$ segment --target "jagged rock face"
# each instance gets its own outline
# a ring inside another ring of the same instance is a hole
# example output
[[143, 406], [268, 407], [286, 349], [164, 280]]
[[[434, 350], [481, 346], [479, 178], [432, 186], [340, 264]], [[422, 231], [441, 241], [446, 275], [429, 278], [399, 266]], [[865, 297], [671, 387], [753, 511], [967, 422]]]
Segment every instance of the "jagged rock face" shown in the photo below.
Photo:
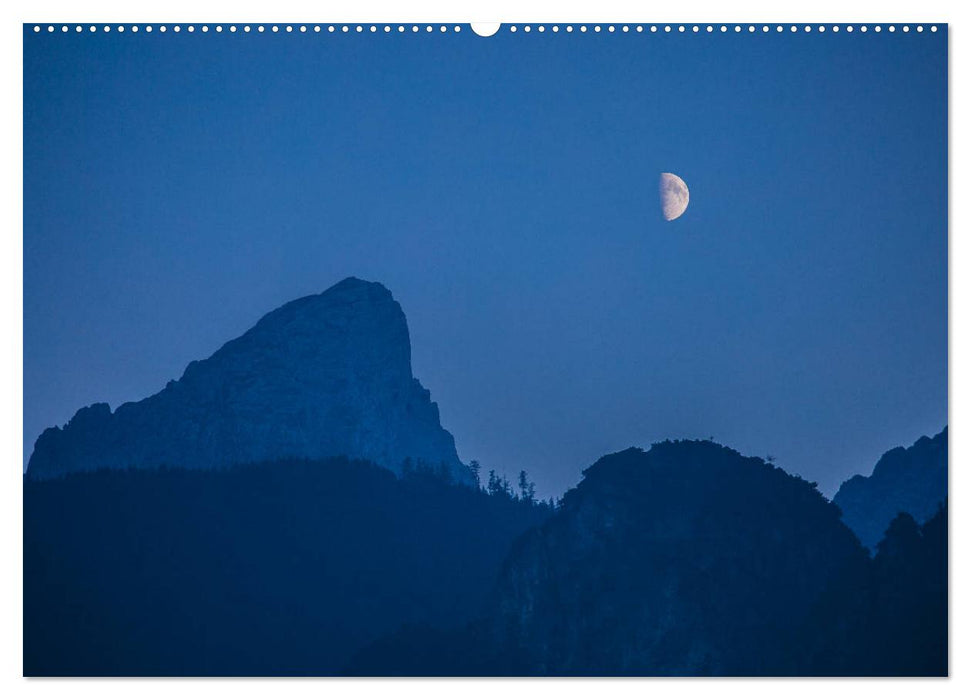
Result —
[[40, 477], [104, 468], [150, 467], [219, 468], [235, 464], [291, 457], [319, 458], [340, 455], [366, 459], [397, 472], [406, 458], [439, 469], [444, 463], [455, 480], [469, 482], [469, 472], [459, 461], [452, 436], [440, 426], [437, 406], [412, 373], [408, 327], [402, 309], [383, 285], [349, 278], [320, 294], [297, 299], [264, 316], [249, 332], [227, 343], [208, 359], [190, 363], [179, 381], [171, 381], [161, 392], [139, 402], [123, 404], [113, 414], [106, 403], [82, 408], [64, 428], [49, 428], [38, 439], [28, 467], [29, 476]]
[[897, 447], [885, 453], [878, 462], [869, 477], [857, 475], [844, 482], [834, 497], [834, 502], [842, 510], [843, 518], [865, 546], [874, 549], [883, 537], [892, 520], [901, 512], [910, 514], [919, 524], [929, 520], [947, 500], [947, 483], [948, 451], [947, 428], [933, 438], [922, 437], [909, 448]]
[[860, 571], [867, 561], [865, 553], [836, 510], [812, 485], [756, 458], [747, 458], [712, 442], [659, 443], [646, 453], [635, 448], [603, 458], [584, 472], [584, 481], [567, 495], [554, 517], [518, 541], [501, 574], [491, 613], [497, 646], [513, 651], [525, 664], [525, 673], [561, 675], [783, 675], [820, 672], [806, 643], [822, 596], [849, 572]]

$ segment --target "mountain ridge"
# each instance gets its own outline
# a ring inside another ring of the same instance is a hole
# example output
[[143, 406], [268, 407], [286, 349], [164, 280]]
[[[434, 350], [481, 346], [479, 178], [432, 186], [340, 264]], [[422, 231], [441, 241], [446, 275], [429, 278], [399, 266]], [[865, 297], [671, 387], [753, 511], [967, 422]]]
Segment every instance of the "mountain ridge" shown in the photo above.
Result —
[[369, 460], [398, 473], [405, 459], [447, 469], [456, 481], [469, 484], [472, 478], [458, 457], [452, 435], [441, 426], [437, 405], [412, 372], [410, 337], [404, 312], [389, 290], [380, 284], [349, 276], [321, 293], [298, 298], [263, 315], [247, 332], [230, 340], [205, 359], [190, 362], [178, 380], [170, 380], [162, 390], [139, 401], [122, 404], [113, 412], [108, 404], [96, 403], [79, 409], [65, 426], [49, 428], [38, 438], [27, 471], [34, 478], [105, 468], [168, 466], [211, 468], [278, 458], [323, 458], [341, 455]]
[[934, 437], [922, 436], [909, 447], [898, 446], [885, 452], [877, 462], [869, 476], [857, 474], [844, 481], [832, 500], [841, 509], [844, 521], [852, 528], [863, 544], [872, 550], [883, 537], [892, 520], [900, 513], [909, 513], [920, 525], [930, 519], [947, 500], [948, 484], [948, 431], [946, 427]]

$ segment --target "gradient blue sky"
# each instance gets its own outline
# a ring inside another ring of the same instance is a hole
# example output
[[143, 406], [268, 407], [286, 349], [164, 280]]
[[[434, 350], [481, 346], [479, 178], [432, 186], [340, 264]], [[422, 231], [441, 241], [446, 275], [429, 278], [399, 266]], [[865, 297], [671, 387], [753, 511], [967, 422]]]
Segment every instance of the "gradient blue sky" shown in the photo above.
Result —
[[[96, 400], [117, 404], [145, 397], [287, 300], [323, 290], [350, 274], [389, 286], [410, 320], [415, 375], [430, 389], [462, 458], [510, 472], [529, 469], [543, 495], [560, 494], [601, 454], [670, 437], [713, 437], [748, 454], [775, 455], [780, 466], [818, 482], [828, 495], [851, 473], [868, 472], [883, 450], [941, 430], [947, 419], [947, 33], [568, 34], [420, 34], [35, 33], [24, 27], [24, 459], [40, 432]], [[681, 220], [663, 222], [655, 194], [660, 171], [677, 172], [691, 187], [691, 205]]]

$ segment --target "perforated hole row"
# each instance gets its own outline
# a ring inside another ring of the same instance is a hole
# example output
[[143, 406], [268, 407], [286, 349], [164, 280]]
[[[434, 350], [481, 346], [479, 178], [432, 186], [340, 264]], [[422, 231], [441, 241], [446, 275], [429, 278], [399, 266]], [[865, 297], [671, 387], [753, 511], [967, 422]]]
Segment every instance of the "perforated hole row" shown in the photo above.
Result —
[[780, 33], [787, 30], [793, 33], [801, 31], [805, 33], [815, 32], [819, 33], [844, 31], [850, 33], [855, 31], [866, 32], [871, 30], [878, 33], [885, 29], [892, 33], [899, 29], [905, 33], [912, 31], [923, 32], [927, 29], [932, 32], [938, 32], [938, 27], [934, 25], [927, 27], [923, 25], [640, 25], [600, 25], [596, 24], [562, 25], [513, 25], [506, 27], [510, 33], [530, 33], [534, 31], [544, 33], [548, 29], [555, 33], [563, 31], [570, 33], [577, 31], [581, 33], [591, 32], [596, 33], [634, 32], [639, 33], [647, 32], [654, 33], [768, 33], [773, 31]]
[[[34, 33], [102, 32], [135, 33], [169, 32], [234, 33], [371, 33], [457, 33], [463, 30], [461, 25], [319, 25], [189, 25], [33, 25]], [[754, 33], [787, 32], [791, 33], [858, 32], [911, 32], [938, 31], [938, 26], [910, 25], [628, 25], [571, 25], [520, 25], [512, 24], [505, 28], [509, 33], [589, 33], [645, 33]]]
[[52, 33], [59, 31], [65, 33], [72, 31], [76, 33], [114, 32], [123, 33], [127, 31], [134, 33], [141, 31], [147, 33], [157, 32], [192, 33], [198, 32], [259, 33], [386, 33], [450, 32], [457, 33], [463, 31], [462, 25], [319, 25], [252, 25], [241, 25], [34, 25], [32, 30], [36, 33], [45, 32]]

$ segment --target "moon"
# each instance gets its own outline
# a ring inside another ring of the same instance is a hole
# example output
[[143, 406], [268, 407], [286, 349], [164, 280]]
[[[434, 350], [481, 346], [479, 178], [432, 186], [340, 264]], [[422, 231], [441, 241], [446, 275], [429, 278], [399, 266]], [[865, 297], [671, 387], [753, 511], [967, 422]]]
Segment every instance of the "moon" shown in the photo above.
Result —
[[685, 182], [675, 174], [665, 172], [660, 175], [659, 184], [659, 193], [662, 215], [666, 221], [671, 221], [681, 216], [687, 208], [689, 203], [689, 191]]

